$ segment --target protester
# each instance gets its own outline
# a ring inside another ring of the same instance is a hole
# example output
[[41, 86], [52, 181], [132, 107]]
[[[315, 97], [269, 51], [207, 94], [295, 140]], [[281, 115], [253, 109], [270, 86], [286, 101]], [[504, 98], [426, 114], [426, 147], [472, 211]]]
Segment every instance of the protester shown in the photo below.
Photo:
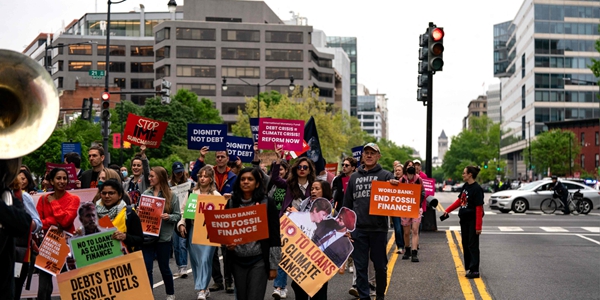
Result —
[[120, 172], [122, 176], [124, 182], [128, 177], [128, 170], [126, 166], [122, 166], [120, 169]]
[[[175, 258], [176, 263], [178, 268], [174, 275], [174, 276], [183, 278], [187, 278], [187, 274], [188, 254], [186, 246], [186, 239], [181, 237], [176, 233], [173, 237], [173, 250]], [[185, 174], [185, 169], [183, 163], [177, 161], [172, 164], [172, 168], [171, 177], [169, 181], [169, 186], [171, 187], [186, 183], [189, 181]], [[185, 199], [180, 199], [180, 207], [184, 207], [187, 200], [187, 193]], [[179, 229], [175, 228], [176, 232]]]
[[84, 171], [81, 168], [81, 157], [79, 153], [75, 152], [70, 152], [66, 154], [65, 153], [64, 162], [66, 164], [72, 163], [75, 167], [77, 180], [75, 182], [77, 188], [81, 188], [81, 182], [79, 179]]
[[[116, 180], [122, 186], [124, 185], [123, 184], [119, 173], [113, 169], [109, 168], [103, 168], [98, 177], [98, 182], [96, 186], [101, 187], [104, 182], [111, 179]], [[124, 194], [122, 198], [125, 201], [126, 205], [130, 205], [131, 201], [128, 195]], [[94, 197], [93, 200], [94, 203], [99, 200], [101, 199], [101, 195], [99, 191]]]
[[37, 190], [35, 184], [31, 175], [27, 170], [20, 170], [18, 174], [18, 175], [20, 182], [20, 189], [32, 195], [37, 193]]
[[[274, 290], [272, 294], [272, 297], [277, 300], [287, 298], [287, 288], [286, 290], [288, 276], [286, 272], [278, 266], [277, 271], [277, 276], [273, 283]], [[268, 197], [274, 200], [275, 205], [278, 211], [280, 211], [284, 201], [286, 193], [286, 189], [278, 187], [271, 182], [269, 177], [269, 187], [267, 188], [268, 192]], [[273, 162], [271, 172], [275, 171], [279, 172], [279, 178], [287, 178], [288, 175], [289, 165], [286, 161], [281, 161], [278, 168], [276, 170]]]
[[[49, 173], [46, 179], [53, 188], [53, 193], [42, 196], [38, 201], [36, 208], [40, 216], [42, 223], [42, 228], [45, 232], [49, 230], [52, 225], [57, 226], [60, 231], [63, 230], [72, 234], [75, 233], [74, 221], [77, 216], [77, 212], [80, 205], [80, 199], [77, 195], [71, 194], [65, 190], [68, 184], [68, 175], [66, 170], [62, 168], [54, 168]], [[37, 300], [50, 300], [53, 288], [52, 278], [53, 276], [46, 272], [39, 272], [39, 280]]]
[[232, 271], [236, 286], [235, 292], [237, 300], [247, 300], [264, 299], [268, 280], [273, 280], [277, 274], [277, 269], [281, 256], [280, 247], [281, 245], [278, 214], [273, 201], [268, 199], [265, 194], [259, 169], [247, 167], [242, 169], [233, 187], [232, 195], [227, 204], [227, 209], [244, 207], [261, 204], [267, 205], [269, 235], [268, 239], [237, 245], [227, 245], [227, 251], [233, 266]]
[[175, 300], [173, 276], [169, 266], [169, 259], [172, 247], [172, 237], [175, 225], [181, 218], [179, 202], [177, 196], [171, 192], [168, 183], [167, 171], [161, 166], [151, 168], [148, 178], [151, 186], [142, 194], [145, 195], [164, 198], [165, 202], [164, 211], [161, 215], [161, 224], [159, 236], [157, 241], [150, 244], [145, 244], [141, 247], [151, 287], [153, 284], [153, 263], [156, 258], [164, 283], [167, 296], [167, 300]]
[[271, 183], [277, 187], [286, 189], [286, 194], [280, 212], [280, 217], [286, 212], [289, 207], [294, 207], [297, 211], [301, 202], [310, 196], [310, 187], [316, 178], [314, 165], [312, 161], [306, 157], [301, 157], [296, 160], [290, 169], [290, 170], [287, 180], [279, 177], [279, 172], [272, 170], [279, 170], [279, 166], [281, 162], [283, 151], [281, 147], [277, 147], [275, 151], [277, 155], [277, 159], [272, 166], [271, 177]]
[[79, 178], [80, 184], [79, 188], [97, 188], [97, 179], [100, 173], [104, 168], [105, 151], [102, 146], [98, 145], [94, 145], [89, 148], [88, 154], [88, 158], [92, 169], [84, 171]]
[[419, 159], [415, 159], [414, 161], [413, 159], [413, 163], [416, 170], [416, 174], [419, 175], [420, 178], [425, 179], [423, 178], [428, 178], [426, 174], [422, 171], [422, 165], [420, 160]]
[[[419, 234], [419, 228], [421, 221], [421, 216], [424, 210], [421, 208], [424, 198], [424, 189], [422, 181], [419, 175], [416, 174], [416, 169], [412, 161], [407, 161], [404, 166], [406, 173], [400, 180], [401, 183], [415, 184], [420, 185], [421, 192], [419, 198], [419, 218], [401, 218], [401, 224], [403, 228], [405, 245], [405, 252], [402, 258], [404, 260], [411, 259], [412, 262], [419, 262], [418, 256]], [[411, 237], [411, 232], [412, 234], [412, 240]]]
[[136, 207], [138, 204], [141, 194], [149, 188], [150, 184], [148, 176], [150, 171], [148, 160], [145, 154], [146, 146], [141, 144], [139, 154], [135, 156], [131, 162], [132, 175], [126, 180], [124, 184], [124, 188], [130, 199], [133, 206]]
[[342, 168], [342, 173], [334, 178], [332, 184], [333, 193], [334, 207], [336, 211], [340, 211], [343, 204], [344, 192], [345, 188], [343, 183], [345, 178], [349, 177], [355, 171], [357, 166], [357, 162], [355, 158], [351, 157], [347, 157], [343, 159]]
[[480, 171], [479, 167], [471, 166], [467, 166], [463, 171], [462, 176], [464, 184], [457, 200], [446, 209], [443, 216], [447, 218], [449, 213], [460, 207], [458, 216], [459, 215], [461, 231], [462, 246], [464, 257], [464, 262], [466, 274], [465, 277], [470, 278], [480, 278], [479, 270], [480, 260], [479, 237], [482, 231], [482, 222], [484, 214], [483, 206], [484, 202], [484, 193], [482, 188], [475, 180]]
[[363, 161], [357, 171], [350, 176], [344, 199], [344, 206], [355, 210], [357, 219], [356, 228], [352, 233], [352, 237], [355, 255], [353, 257], [356, 269], [357, 278], [356, 283], [360, 299], [369, 299], [368, 264], [369, 257], [364, 254], [368, 253], [374, 265], [376, 276], [376, 300], [384, 299], [387, 285], [387, 274], [386, 270], [387, 260], [386, 248], [388, 225], [387, 217], [371, 215], [369, 213], [370, 194], [372, 181], [388, 181], [393, 184], [398, 184], [398, 180], [394, 179], [391, 173], [382, 169], [378, 162], [381, 156], [379, 147], [374, 143], [368, 143], [363, 148]]
[[115, 179], [108, 179], [103, 185], [99, 187], [99, 192], [102, 198], [96, 202], [96, 207], [98, 218], [102, 218], [107, 215], [117, 230], [113, 234], [113, 239], [123, 242], [126, 246], [129, 252], [137, 250], [142, 246], [143, 240], [143, 232], [140, 219], [133, 209], [127, 205], [123, 198], [125, 195], [122, 185]]
[[[229, 161], [229, 157], [226, 151], [215, 151], [216, 165], [213, 167], [215, 175], [215, 182], [217, 191], [227, 199], [231, 196], [232, 188], [237, 176], [235, 175], [227, 165]], [[221, 246], [221, 251], [223, 255], [223, 273], [221, 273], [218, 250], [214, 252], [212, 270], [213, 285], [209, 287], [209, 291], [217, 291], [225, 289], [227, 293], [233, 293], [234, 291], [233, 278], [231, 272], [231, 265], [227, 256], [227, 252], [225, 246]], [[196, 161], [192, 170], [191, 178], [195, 181], [198, 182], [198, 171], [205, 166], [205, 157], [209, 150], [209, 148], [205, 146], [200, 150], [200, 156]], [[225, 286], [223, 283], [225, 280]]]
[[[186, 246], [190, 257], [195, 290], [197, 291], [197, 300], [204, 300], [210, 296], [210, 291], [208, 288], [211, 278], [213, 258], [214, 253], [218, 247], [196, 244], [192, 244], [192, 239], [195, 223], [193, 219], [182, 219], [178, 223], [178, 229], [179, 233], [186, 242]], [[221, 196], [216, 190], [214, 176], [214, 169], [210, 166], [205, 166], [198, 171], [198, 180], [193, 192], [198, 195], [208, 195]], [[182, 212], [185, 207], [184, 201], [180, 203]]]
[[[397, 248], [397, 254], [403, 254], [405, 243], [404, 239], [403, 228], [401, 224], [401, 217], [391, 217], [392, 222], [394, 229], [394, 235], [395, 241]], [[399, 163], [394, 165], [394, 176], [396, 180], [401, 180], [404, 174], [404, 168], [402, 164]], [[394, 163], [399, 162], [395, 161]]]
[[116, 164], [111, 164], [107, 167], [110, 169], [115, 171], [119, 177], [119, 178], [122, 183], [125, 178], [122, 174], [121, 171], [121, 166], [120, 166]]

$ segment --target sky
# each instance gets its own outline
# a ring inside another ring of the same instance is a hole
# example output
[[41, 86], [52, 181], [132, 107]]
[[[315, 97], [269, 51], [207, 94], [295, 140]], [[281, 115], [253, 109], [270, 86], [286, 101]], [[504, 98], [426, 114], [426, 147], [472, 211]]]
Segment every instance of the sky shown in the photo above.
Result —
[[[416, 100], [418, 53], [418, 39], [431, 21], [444, 29], [444, 68], [433, 77], [433, 157], [437, 156], [437, 140], [443, 129], [449, 139], [460, 133], [469, 102], [485, 92], [490, 84], [500, 82], [493, 75], [493, 25], [514, 19], [524, 0], [508, 0], [497, 2], [474, 0], [430, 0], [412, 1], [304, 0], [300, 1], [280, 0], [266, 0], [267, 5], [283, 20], [291, 19], [290, 10], [308, 19], [308, 25], [324, 31], [327, 36], [352, 36], [358, 38], [357, 63], [358, 82], [363, 84], [372, 92], [387, 94], [389, 117], [389, 139], [400, 145], [410, 146], [419, 151], [422, 159], [426, 154], [426, 107]], [[0, 21], [0, 48], [21, 51], [41, 32], [56, 32], [63, 26], [89, 12], [107, 12], [107, 2], [103, 0], [25, 0], [16, 5], [10, 4], [11, 14], [5, 11]], [[167, 10], [167, 0], [128, 0], [122, 3], [111, 5], [111, 12], [124, 12], [131, 11], [143, 4], [147, 12]], [[8, 0], [0, 0], [0, 7], [9, 7]], [[178, 5], [182, 5], [184, 1], [177, 0]]]

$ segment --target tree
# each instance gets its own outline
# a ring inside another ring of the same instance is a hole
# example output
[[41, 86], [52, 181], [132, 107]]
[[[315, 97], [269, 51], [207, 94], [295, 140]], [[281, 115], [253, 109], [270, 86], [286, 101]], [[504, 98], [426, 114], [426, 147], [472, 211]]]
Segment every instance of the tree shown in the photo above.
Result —
[[[561, 176], [570, 174], [569, 162], [575, 157], [579, 157], [580, 147], [572, 131], [555, 129], [550, 131], [544, 132], [536, 136], [535, 140], [531, 141], [531, 150], [532, 158], [531, 165], [535, 166], [535, 170], [539, 173], [544, 172], [550, 168], [552, 174]], [[529, 156], [525, 154], [525, 163], [529, 164]], [[530, 151], [528, 146], [524, 151]]]
[[38, 175], [42, 175], [45, 174], [46, 168], [46, 162], [61, 163], [63, 160], [61, 156], [61, 144], [67, 140], [67, 137], [64, 131], [60, 128], [56, 128], [46, 142], [40, 147], [28, 155], [23, 157], [22, 163], [28, 166], [32, 172]]
[[396, 160], [400, 161], [400, 163], [404, 164], [404, 162], [410, 159], [412, 160], [412, 149], [407, 146], [400, 146], [396, 145], [392, 140], [382, 139], [376, 142], [379, 147], [381, 152], [381, 157], [378, 163], [385, 169], [393, 172], [393, 162]]

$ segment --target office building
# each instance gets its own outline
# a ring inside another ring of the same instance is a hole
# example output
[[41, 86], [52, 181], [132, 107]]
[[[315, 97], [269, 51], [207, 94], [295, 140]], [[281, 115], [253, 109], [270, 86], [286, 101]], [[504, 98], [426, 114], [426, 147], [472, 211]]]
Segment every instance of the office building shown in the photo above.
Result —
[[483, 95], [479, 95], [477, 99], [471, 100], [468, 105], [468, 111], [467, 115], [463, 119], [463, 130], [470, 128], [470, 117], [478, 117], [482, 116], [487, 115], [487, 96]]
[[[350, 68], [351, 70], [351, 62], [349, 57], [343, 48], [327, 47], [327, 35], [321, 30], [314, 30], [311, 37], [312, 39], [312, 44], [316, 47], [319, 52], [332, 54], [334, 55], [333, 66], [337, 77], [340, 79], [336, 80], [335, 93], [335, 106], [350, 114], [351, 110], [350, 104], [351, 102], [351, 90], [352, 86], [350, 85], [351, 75]], [[295, 15], [297, 21], [286, 23], [287, 24], [292, 24], [301, 23], [302, 18]]]
[[491, 120], [491, 121], [495, 123], [499, 123], [501, 119], [500, 106], [500, 89], [501, 87], [499, 83], [488, 85], [488, 89], [486, 93], [487, 101], [487, 115]]
[[350, 116], [357, 116], [357, 97], [358, 93], [357, 86], [358, 81], [357, 78], [357, 37], [351, 37], [327, 36], [327, 47], [336, 48], [341, 48], [345, 51], [348, 56], [350, 60], [350, 83], [351, 87], [350, 92]]

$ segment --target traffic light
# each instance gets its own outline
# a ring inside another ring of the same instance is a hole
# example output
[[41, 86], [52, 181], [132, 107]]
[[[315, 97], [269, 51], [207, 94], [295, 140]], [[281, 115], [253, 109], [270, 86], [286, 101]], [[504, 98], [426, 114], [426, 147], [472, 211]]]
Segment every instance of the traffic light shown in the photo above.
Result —
[[86, 120], [91, 120], [92, 107], [93, 103], [93, 98], [84, 98], [82, 104], [82, 108], [81, 119]]
[[171, 82], [168, 81], [163, 79], [161, 83], [161, 103], [164, 104], [169, 104], [171, 101], [170, 96]]
[[418, 81], [417, 100], [421, 101], [425, 104], [429, 99], [428, 89], [429, 83], [428, 59], [428, 55], [429, 49], [428, 50], [429, 38], [429, 28], [427, 28], [424, 34], [419, 35], [419, 56], [418, 73], [420, 74], [418, 77]]
[[443, 56], [444, 48], [443, 43], [443, 39], [445, 34], [443, 28], [439, 27], [429, 27], [428, 44], [428, 71], [432, 72], [441, 71], [444, 65]]
[[484, 169], [488, 169], [488, 163], [487, 160], [484, 164]]
[[109, 111], [110, 105], [110, 93], [108, 92], [103, 92], [101, 96], [101, 119], [104, 121], [109, 121], [111, 116]]

